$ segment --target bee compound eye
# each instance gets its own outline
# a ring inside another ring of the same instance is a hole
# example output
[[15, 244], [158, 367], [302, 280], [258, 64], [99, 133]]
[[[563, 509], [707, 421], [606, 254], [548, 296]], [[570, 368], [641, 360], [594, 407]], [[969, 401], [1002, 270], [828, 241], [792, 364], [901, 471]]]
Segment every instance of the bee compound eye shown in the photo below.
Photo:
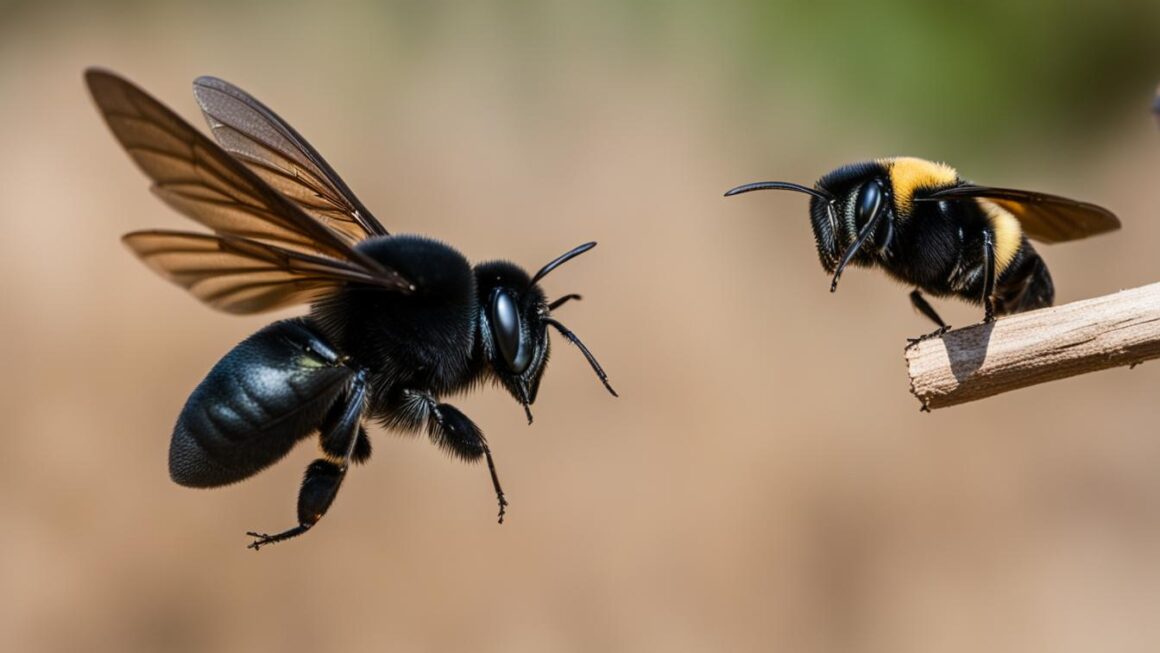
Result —
[[876, 180], [872, 180], [863, 186], [859, 192], [856, 208], [856, 218], [857, 226], [860, 228], [873, 218], [880, 208], [883, 194], [881, 184]]
[[525, 343], [518, 306], [515, 300], [510, 293], [503, 289], [497, 289], [493, 294], [491, 310], [491, 320], [493, 328], [495, 343], [508, 367], [515, 373], [522, 373], [526, 368], [530, 360]]

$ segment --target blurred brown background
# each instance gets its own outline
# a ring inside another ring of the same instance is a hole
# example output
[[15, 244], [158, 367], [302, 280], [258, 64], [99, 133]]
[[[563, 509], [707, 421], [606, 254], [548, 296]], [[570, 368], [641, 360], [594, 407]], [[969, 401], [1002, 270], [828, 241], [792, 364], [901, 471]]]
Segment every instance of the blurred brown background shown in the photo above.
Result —
[[[1160, 365], [1104, 372], [925, 415], [906, 390], [903, 339], [930, 330], [897, 286], [878, 273], [850, 272], [833, 296], [815, 257], [803, 198], [783, 193], [722, 199], [731, 185], [770, 177], [807, 183], [842, 162], [900, 153], [946, 160], [977, 181], [1060, 192], [1109, 206], [1123, 217], [1123, 233], [1043, 250], [1064, 302], [1160, 280], [1160, 136], [1146, 114], [1160, 69], [1160, 6], [1151, 0], [1116, 4], [978, 1], [968, 10], [907, 1], [843, 11], [759, 2], [634, 2], [290, 3], [238, 1], [198, 3], [0, 3], [0, 356], [0, 406], [6, 425], [0, 448], [0, 649], [7, 651], [709, 651], [1143, 651], [1160, 649], [1160, 428]], [[299, 477], [314, 451], [307, 445], [252, 481], [212, 492], [179, 488], [166, 477], [169, 430], [187, 395], [222, 353], [274, 317], [236, 318], [214, 313], [151, 274], [118, 243], [123, 231], [191, 225], [157, 201], [99, 119], [80, 81], [89, 64], [123, 72], [200, 126], [189, 83], [198, 74], [217, 74], [253, 92], [305, 133], [392, 231], [425, 233], [452, 243], [474, 261], [503, 256], [531, 268], [590, 238], [601, 246], [550, 277], [549, 294], [585, 293], [563, 316], [599, 356], [623, 398], [607, 397], [579, 355], [558, 341], [531, 429], [514, 401], [492, 388], [457, 401], [488, 433], [512, 504], [508, 523], [498, 528], [486, 469], [451, 462], [425, 441], [375, 432], [376, 457], [351, 475], [329, 516], [307, 537], [253, 554], [243, 531], [290, 527]], [[937, 308], [958, 325], [979, 319], [981, 309], [940, 301]]]

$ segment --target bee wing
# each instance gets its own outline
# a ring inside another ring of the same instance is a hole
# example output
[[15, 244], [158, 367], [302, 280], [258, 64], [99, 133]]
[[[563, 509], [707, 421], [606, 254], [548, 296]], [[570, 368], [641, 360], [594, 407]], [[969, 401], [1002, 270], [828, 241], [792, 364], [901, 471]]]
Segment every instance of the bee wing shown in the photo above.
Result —
[[221, 79], [205, 76], [194, 81], [194, 94], [217, 141], [225, 150], [245, 164], [271, 186], [294, 201], [302, 210], [334, 229], [353, 243], [372, 236], [387, 235], [387, 231], [361, 202], [324, 158], [292, 127], [266, 106], [242, 90]]
[[95, 101], [115, 136], [137, 164], [154, 182], [153, 191], [171, 206], [188, 217], [208, 227], [218, 235], [273, 244], [279, 248], [312, 255], [320, 254], [342, 264], [349, 264], [374, 277], [380, 286], [404, 292], [412, 290], [414, 285], [397, 271], [382, 265], [355, 249], [349, 242], [303, 211], [288, 198], [272, 188], [253, 172], [162, 104], [128, 81], [110, 72], [91, 69], [86, 72], [86, 80]]
[[198, 299], [216, 309], [235, 314], [256, 313], [314, 300], [350, 282], [382, 286], [382, 279], [351, 263], [303, 253], [254, 240], [225, 235], [215, 235], [163, 230], [130, 232], [123, 237], [125, 244], [152, 269], [165, 278], [189, 291]]
[[1159, 125], [1160, 123], [1160, 88], [1158, 88], [1152, 104], [1152, 111]]
[[1108, 210], [1096, 205], [1048, 194], [1012, 189], [965, 185], [929, 193], [921, 201], [976, 199], [987, 200], [1010, 212], [1017, 218], [1028, 237], [1046, 243], [1055, 243], [1079, 239], [1119, 229], [1121, 224], [1118, 218]]

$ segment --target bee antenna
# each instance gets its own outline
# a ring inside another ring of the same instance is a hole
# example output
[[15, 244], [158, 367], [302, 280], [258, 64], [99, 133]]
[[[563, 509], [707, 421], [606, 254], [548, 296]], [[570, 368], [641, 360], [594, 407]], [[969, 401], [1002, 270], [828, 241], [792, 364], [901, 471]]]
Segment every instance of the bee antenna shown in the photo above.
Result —
[[615, 397], [620, 397], [609, 383], [607, 375], [593, 355], [576, 335], [561, 323], [553, 318], [545, 317], [543, 321], [558, 330], [562, 336], [578, 347], [606, 389]]
[[812, 188], [791, 182], [771, 181], [765, 181], [742, 185], [729, 190], [723, 195], [727, 197], [758, 190], [788, 190], [803, 193], [826, 202], [827, 215], [832, 233], [837, 233], [837, 216], [834, 208], [837, 198], [823, 187]]
[[775, 181], [765, 181], [741, 185], [726, 192], [723, 196], [728, 197], [748, 192], [759, 190], [788, 190], [807, 194], [827, 202], [833, 202], [836, 198], [828, 191], [822, 188], [811, 188], [796, 183]]
[[592, 249], [596, 246], [597, 242], [589, 242], [576, 247], [569, 251], [561, 255], [544, 266], [534, 275], [528, 286], [533, 286], [539, 281], [552, 271], [564, 263], [573, 258]]

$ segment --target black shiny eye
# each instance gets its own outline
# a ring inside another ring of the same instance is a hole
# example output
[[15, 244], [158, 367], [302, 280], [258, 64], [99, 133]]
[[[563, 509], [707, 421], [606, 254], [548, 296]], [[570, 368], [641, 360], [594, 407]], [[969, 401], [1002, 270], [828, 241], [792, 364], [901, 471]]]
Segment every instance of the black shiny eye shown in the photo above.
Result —
[[856, 212], [855, 216], [856, 220], [856, 224], [859, 229], [866, 224], [878, 211], [882, 202], [882, 198], [883, 192], [880, 184], [877, 180], [873, 180], [864, 185], [860, 191], [857, 199]]
[[498, 288], [493, 292], [491, 304], [491, 322], [495, 343], [510, 370], [518, 375], [528, 367], [531, 357], [524, 339], [518, 307], [512, 296], [504, 289]]

